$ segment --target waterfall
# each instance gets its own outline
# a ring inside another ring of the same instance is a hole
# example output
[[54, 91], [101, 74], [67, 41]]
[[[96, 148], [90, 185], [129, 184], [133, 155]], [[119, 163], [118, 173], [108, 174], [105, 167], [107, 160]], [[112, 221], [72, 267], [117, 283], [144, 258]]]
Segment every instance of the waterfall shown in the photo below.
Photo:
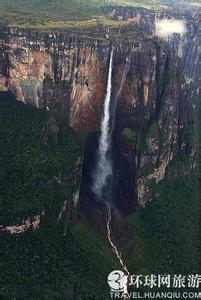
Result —
[[113, 58], [113, 54], [114, 50], [112, 49], [111, 51], [110, 58], [108, 75], [107, 86], [107, 90], [104, 103], [103, 115], [101, 121], [101, 132], [99, 140], [98, 153], [98, 158], [97, 167], [94, 173], [94, 177], [95, 179], [92, 187], [92, 191], [100, 198], [102, 197], [102, 193], [103, 189], [106, 185], [110, 179], [112, 175], [112, 163], [110, 159], [109, 161], [108, 155], [110, 144], [110, 104], [112, 88], [112, 80]]
[[[120, 86], [114, 101], [113, 112], [113, 121], [110, 128], [110, 105], [112, 89], [112, 81], [113, 59], [113, 55], [114, 51], [112, 47], [110, 56], [109, 69], [108, 73], [107, 88], [104, 104], [103, 113], [101, 121], [101, 131], [99, 140], [98, 151], [98, 159], [97, 166], [94, 173], [94, 181], [92, 186], [92, 190], [98, 197], [101, 200], [105, 203], [107, 210], [106, 226], [107, 232], [107, 238], [112, 250], [116, 256], [122, 268], [128, 277], [130, 275], [127, 268], [122, 259], [121, 254], [112, 239], [111, 232], [111, 223], [112, 217], [111, 208], [111, 204], [109, 200], [109, 190], [111, 187], [112, 173], [112, 162], [108, 157], [111, 141], [111, 137], [114, 127], [117, 102], [122, 90], [123, 85], [130, 66], [130, 61], [127, 57], [125, 67], [121, 81]], [[109, 187], [106, 197], [102, 194], [105, 187]], [[127, 298], [128, 290], [126, 284], [124, 291], [125, 300]]]
[[111, 137], [114, 129], [115, 123], [115, 119], [117, 103], [119, 98], [128, 72], [130, 67], [130, 60], [127, 56], [123, 74], [121, 80], [119, 89], [115, 97], [114, 101], [112, 114], [113, 118], [112, 120], [111, 129], [110, 128], [110, 107], [112, 88], [112, 81], [113, 59], [113, 55], [114, 49], [112, 48], [110, 56], [110, 60], [109, 67], [107, 85], [107, 90], [104, 103], [103, 115], [101, 121], [101, 132], [99, 140], [98, 153], [98, 159], [97, 166], [93, 175], [95, 179], [92, 187], [92, 191], [97, 195], [99, 199], [104, 198], [103, 193], [103, 188], [106, 187], [109, 182], [112, 178], [112, 162], [108, 157], [111, 141]]

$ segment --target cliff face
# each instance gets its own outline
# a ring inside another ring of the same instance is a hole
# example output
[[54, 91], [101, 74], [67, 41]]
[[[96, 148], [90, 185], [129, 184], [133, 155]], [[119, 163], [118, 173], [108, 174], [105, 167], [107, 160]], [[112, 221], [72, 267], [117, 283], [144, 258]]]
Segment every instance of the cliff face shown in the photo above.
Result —
[[[114, 134], [114, 142], [118, 145], [120, 193], [118, 203], [122, 210], [124, 206], [129, 208], [137, 198], [139, 203], [143, 205], [150, 199], [150, 185], [163, 179], [169, 164], [177, 152], [180, 150], [194, 157], [194, 147], [190, 137], [186, 134], [193, 119], [192, 100], [192, 93], [195, 97], [197, 93], [196, 75], [198, 71], [196, 63], [198, 56], [198, 43], [196, 37], [196, 32], [185, 36], [182, 40], [177, 36], [166, 42], [155, 37], [134, 31], [132, 39], [127, 40], [116, 38], [109, 41], [107, 39], [93, 40], [87, 38], [76, 39], [60, 34], [40, 34], [13, 29], [4, 31], [3, 43], [0, 53], [1, 66], [0, 89], [12, 91], [16, 95], [17, 99], [40, 108], [44, 107], [48, 110], [55, 109], [60, 119], [81, 133], [86, 134], [99, 128], [101, 109], [104, 99], [107, 77], [109, 56], [111, 44], [115, 47], [113, 74], [113, 86], [112, 95], [113, 101], [118, 101]], [[125, 77], [121, 91], [118, 91], [122, 81], [123, 73]], [[125, 75], [125, 66], [128, 59], [129, 67]]]
[[[98, 45], [93, 42], [76, 42], [63, 36], [41, 35], [40, 37], [32, 35], [24, 36], [20, 31], [12, 31], [7, 37], [4, 55], [8, 61], [3, 63], [8, 67], [3, 67], [4, 72], [1, 81], [1, 89], [8, 89], [15, 93], [17, 99], [40, 108], [45, 107], [49, 109], [54, 102], [59, 103], [61, 107], [62, 118], [73, 127], [83, 132], [86, 132], [98, 126], [98, 122], [101, 102], [104, 97], [105, 77], [107, 54], [101, 52]], [[108, 52], [107, 47], [102, 45], [100, 46]]]

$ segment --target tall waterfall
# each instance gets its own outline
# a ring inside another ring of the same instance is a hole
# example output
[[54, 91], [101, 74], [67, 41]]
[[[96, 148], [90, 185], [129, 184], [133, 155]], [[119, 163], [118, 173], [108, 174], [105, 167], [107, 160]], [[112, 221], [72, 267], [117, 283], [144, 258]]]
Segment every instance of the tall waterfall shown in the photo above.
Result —
[[110, 104], [112, 88], [112, 80], [113, 58], [113, 54], [114, 50], [112, 49], [111, 51], [108, 75], [107, 86], [107, 90], [105, 98], [104, 105], [103, 115], [101, 121], [101, 132], [99, 140], [98, 153], [98, 159], [97, 166], [95, 171], [94, 176], [95, 179], [92, 187], [92, 191], [100, 198], [101, 198], [103, 189], [112, 176], [112, 163], [110, 159], [109, 161], [108, 155], [110, 144]]
[[[106, 220], [107, 238], [112, 250], [116, 256], [123, 270], [128, 277], [130, 275], [128, 271], [127, 267], [124, 263], [120, 252], [115, 244], [112, 239], [111, 228], [112, 215], [111, 212], [111, 204], [108, 200], [108, 193], [106, 198], [103, 192], [104, 187], [110, 187], [112, 176], [112, 162], [108, 157], [111, 140], [111, 137], [114, 125], [114, 121], [116, 111], [116, 107], [118, 99], [121, 93], [124, 82], [130, 66], [130, 62], [127, 58], [124, 72], [121, 81], [120, 87], [116, 96], [114, 105], [113, 110], [113, 123], [110, 125], [110, 105], [112, 89], [112, 81], [113, 59], [113, 55], [114, 49], [111, 50], [110, 58], [108, 75], [107, 86], [107, 90], [105, 98], [104, 105], [103, 115], [101, 121], [101, 132], [99, 140], [98, 153], [98, 159], [97, 166], [94, 173], [94, 177], [95, 179], [92, 187], [92, 191], [105, 203], [107, 210]], [[128, 292], [126, 284], [124, 290], [124, 299], [128, 299], [127, 296]], [[109, 193], [109, 189], [107, 192]]]

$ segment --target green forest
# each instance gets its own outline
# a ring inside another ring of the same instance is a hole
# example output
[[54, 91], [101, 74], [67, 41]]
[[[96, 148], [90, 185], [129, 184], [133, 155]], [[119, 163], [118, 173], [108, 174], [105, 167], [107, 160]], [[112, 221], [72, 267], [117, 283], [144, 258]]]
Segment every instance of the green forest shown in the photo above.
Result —
[[181, 168], [186, 169], [189, 167], [187, 158], [177, 155], [169, 169], [169, 173], [163, 181], [153, 187], [153, 200], [147, 204], [145, 209], [139, 207], [135, 214], [130, 217], [128, 221], [132, 229], [134, 236], [133, 242], [135, 250], [134, 255], [130, 255], [128, 250], [128, 257], [130, 265], [133, 270], [147, 274], [153, 273], [156, 274], [190, 274], [199, 273], [200, 250], [199, 235], [199, 186], [196, 174], [190, 174], [181, 176], [180, 171]]
[[[73, 204], [69, 204], [68, 210], [61, 222], [57, 223], [57, 217], [65, 199], [72, 201], [72, 194], [79, 188], [80, 178], [80, 172], [76, 167], [76, 162], [82, 155], [82, 140], [77, 133], [68, 127], [60, 128], [57, 142], [47, 136], [52, 134], [47, 127], [50, 112], [40, 110], [16, 101], [12, 96], [2, 93], [0, 97], [0, 170], [1, 191], [0, 200], [0, 224], [9, 225], [16, 224], [19, 219], [33, 216], [42, 210], [46, 211], [40, 230], [35, 232], [31, 230], [22, 235], [9, 235], [1, 232], [0, 239], [0, 254], [1, 258], [0, 267], [0, 297], [7, 299], [35, 299], [40, 296], [44, 299], [60, 299], [61, 295], [83, 295], [92, 293], [94, 297], [101, 294], [105, 295], [108, 291], [105, 281], [109, 273], [117, 264], [115, 257], [100, 236], [94, 233], [85, 220], [79, 218], [79, 221], [75, 221], [78, 217]], [[66, 174], [60, 182], [56, 179], [63, 174]], [[92, 292], [95, 285], [97, 290]]]

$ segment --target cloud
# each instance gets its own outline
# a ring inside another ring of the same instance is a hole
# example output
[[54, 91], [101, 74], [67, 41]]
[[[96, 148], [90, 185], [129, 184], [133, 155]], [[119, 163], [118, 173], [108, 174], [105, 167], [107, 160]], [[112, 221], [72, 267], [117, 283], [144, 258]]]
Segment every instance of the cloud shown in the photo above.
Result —
[[181, 20], [171, 19], [165, 19], [159, 20], [158, 18], [155, 22], [155, 27], [156, 29], [155, 34], [160, 37], [162, 38], [166, 38], [170, 37], [175, 33], [179, 33], [182, 37], [186, 32], [187, 31], [186, 24], [185, 22]]

